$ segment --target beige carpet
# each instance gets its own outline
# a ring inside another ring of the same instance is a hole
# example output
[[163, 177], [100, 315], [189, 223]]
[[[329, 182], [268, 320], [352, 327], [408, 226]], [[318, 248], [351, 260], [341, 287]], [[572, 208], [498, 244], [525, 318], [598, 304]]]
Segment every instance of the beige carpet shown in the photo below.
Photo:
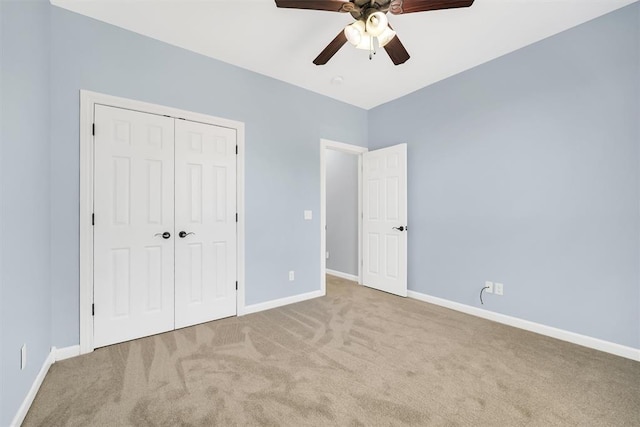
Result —
[[172, 426], [183, 425], [350, 426], [432, 425], [437, 426], [640, 426], [640, 363], [504, 326], [410, 299], [396, 297], [330, 277], [326, 297], [238, 318], [230, 318], [97, 350], [91, 354], [57, 363], [51, 368], [23, 425]]

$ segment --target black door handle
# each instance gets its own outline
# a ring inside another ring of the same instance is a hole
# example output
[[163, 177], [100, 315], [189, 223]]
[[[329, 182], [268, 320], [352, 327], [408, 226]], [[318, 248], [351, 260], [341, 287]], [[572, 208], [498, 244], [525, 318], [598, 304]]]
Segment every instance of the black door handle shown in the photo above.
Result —
[[195, 233], [194, 232], [190, 232], [180, 231], [179, 233], [179, 237], [181, 238], [185, 238], [187, 236], [192, 234], [195, 235]]
[[168, 232], [158, 233], [157, 233], [153, 236], [155, 237], [160, 236], [164, 238], [165, 239], [169, 239], [171, 236], [170, 232], [166, 231]]
[[401, 226], [399, 227], [394, 227], [392, 228], [398, 230], [402, 232], [403, 231], [408, 230], [408, 227]]

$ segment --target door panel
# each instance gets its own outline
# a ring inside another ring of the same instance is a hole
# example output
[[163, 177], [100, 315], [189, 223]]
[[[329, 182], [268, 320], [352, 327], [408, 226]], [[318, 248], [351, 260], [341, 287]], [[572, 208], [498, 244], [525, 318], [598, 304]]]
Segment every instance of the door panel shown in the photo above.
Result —
[[230, 316], [236, 313], [236, 130], [183, 120], [177, 120], [175, 126], [175, 177], [176, 199], [175, 209], [176, 232], [194, 233], [181, 238], [176, 237], [176, 269], [175, 274], [176, 328], [182, 327]]
[[[174, 120], [170, 118], [111, 107], [96, 105], [95, 110], [95, 177], [94, 276], [94, 346], [98, 347], [171, 330], [174, 326], [173, 266], [174, 262], [173, 195], [173, 145]], [[167, 230], [172, 236], [167, 240], [159, 236]]]
[[203, 303], [203, 261], [202, 263], [203, 252], [201, 243], [187, 243], [186, 248], [187, 266], [184, 266], [188, 275], [187, 284], [188, 282], [190, 293], [189, 303]]
[[366, 286], [407, 297], [407, 231], [401, 231], [396, 228], [407, 227], [407, 189], [406, 166], [406, 143], [369, 152], [363, 154], [363, 179], [365, 186], [363, 205], [363, 234], [364, 238], [363, 271], [363, 282]]

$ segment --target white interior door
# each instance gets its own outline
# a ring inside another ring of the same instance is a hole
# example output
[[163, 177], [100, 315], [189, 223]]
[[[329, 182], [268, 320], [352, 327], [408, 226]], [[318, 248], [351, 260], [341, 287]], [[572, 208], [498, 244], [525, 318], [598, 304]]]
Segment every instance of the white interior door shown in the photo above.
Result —
[[98, 347], [171, 330], [174, 324], [174, 119], [166, 117], [111, 107], [95, 105], [95, 190], [94, 210], [95, 214], [94, 237], [94, 346]]
[[406, 143], [363, 153], [363, 179], [364, 185], [363, 206], [363, 285], [402, 296], [407, 296], [407, 178]]
[[178, 328], [230, 316], [236, 313], [236, 130], [184, 120], [175, 120], [175, 177], [176, 201], [175, 208], [176, 222], [175, 323]]

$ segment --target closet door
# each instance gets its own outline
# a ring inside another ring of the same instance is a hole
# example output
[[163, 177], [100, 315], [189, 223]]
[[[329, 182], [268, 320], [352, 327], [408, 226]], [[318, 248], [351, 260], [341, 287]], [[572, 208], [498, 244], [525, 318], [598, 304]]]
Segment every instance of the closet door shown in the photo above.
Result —
[[175, 257], [175, 327], [179, 328], [235, 315], [236, 309], [236, 130], [184, 120], [175, 120], [175, 222], [176, 226]]
[[95, 109], [95, 146], [94, 305], [94, 346], [99, 347], [174, 329], [174, 119], [156, 115], [97, 105]]

